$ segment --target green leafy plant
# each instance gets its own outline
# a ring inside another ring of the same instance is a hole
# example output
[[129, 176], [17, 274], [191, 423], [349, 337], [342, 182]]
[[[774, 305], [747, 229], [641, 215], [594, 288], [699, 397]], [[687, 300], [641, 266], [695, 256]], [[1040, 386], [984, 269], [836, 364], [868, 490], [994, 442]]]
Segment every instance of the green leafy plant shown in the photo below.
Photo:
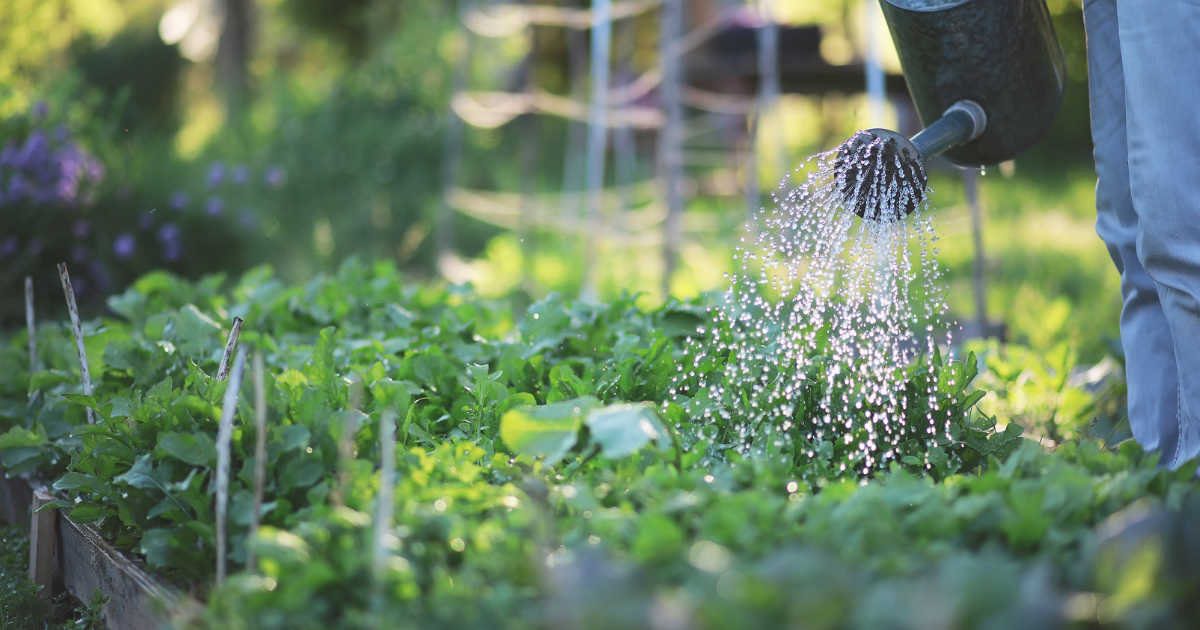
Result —
[[[1054, 591], [1088, 588], [1074, 567], [1088, 556], [1094, 525], [1147, 494], [1178, 508], [1189, 486], [1180, 476], [1162, 472], [1131, 443], [1110, 451], [1087, 439], [1064, 443], [1053, 453], [1021, 437], [1020, 426], [972, 411], [983, 392], [969, 388], [978, 368], [973, 354], [963, 362], [935, 359], [906, 373], [907, 414], [935, 417], [946, 430], [935, 436], [912, 436], [888, 468], [863, 477], [836, 465], [844, 456], [836, 441], [809, 442], [797, 431], [782, 431], [760, 451], [734, 449], [736, 427], [711, 411], [718, 402], [681, 388], [680, 374], [719, 374], [719, 359], [697, 363], [691, 334], [707, 319], [702, 305], [671, 302], [651, 312], [635, 308], [633, 295], [606, 305], [573, 303], [552, 294], [515, 321], [504, 305], [458, 289], [405, 285], [390, 265], [349, 262], [335, 275], [290, 288], [257, 268], [221, 292], [222, 278], [186, 283], [163, 273], [149, 274], [109, 304], [122, 318], [92, 321], [85, 327], [94, 394], [82, 395], [68, 331], [54, 323], [38, 330], [43, 372], [21, 370], [24, 336], [17, 333], [0, 353], [17, 385], [4, 383], [0, 458], [5, 466], [49, 476], [64, 499], [47, 507], [96, 526], [113, 544], [141, 555], [154, 570], [204, 596], [208, 605], [194, 626], [232, 628], [377, 627], [381, 617], [401, 627], [550, 627], [568, 618], [599, 627], [646, 627], [655, 609], [707, 627], [782, 626], [788, 618], [825, 619], [818, 627], [869, 627], [893, 608], [913, 628], [923, 611], [887, 605], [894, 597], [936, 598], [963, 628], [1003, 624], [1035, 610], [1061, 610]], [[262, 353], [267, 367], [267, 474], [260, 530], [251, 533], [255, 433], [249, 379], [242, 386], [231, 446], [229, 561], [236, 576], [214, 591], [216, 424], [227, 384], [214, 379], [230, 319], [243, 317], [242, 344]], [[381, 481], [380, 422], [385, 413], [396, 419], [398, 486], [382, 571], [375, 571], [374, 515]], [[961, 576], [994, 571], [996, 595], [982, 599]], [[1049, 584], [1029, 600], [1030, 580]], [[245, 565], [252, 549], [258, 568]]]

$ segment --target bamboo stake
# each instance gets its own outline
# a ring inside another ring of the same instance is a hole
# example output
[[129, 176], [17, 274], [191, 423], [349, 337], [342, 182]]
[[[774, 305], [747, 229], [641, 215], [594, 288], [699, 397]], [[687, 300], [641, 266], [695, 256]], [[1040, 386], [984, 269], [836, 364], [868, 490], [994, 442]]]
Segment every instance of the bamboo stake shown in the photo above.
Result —
[[216, 381], [226, 381], [230, 365], [230, 361], [237, 346], [243, 322], [243, 318], [235, 317], [228, 337], [225, 349], [216, 377]]
[[224, 582], [226, 577], [227, 549], [227, 514], [230, 459], [230, 445], [238, 395], [246, 358], [244, 348], [238, 351], [224, 396], [222, 414], [217, 439], [217, 493], [216, 516], [216, 544], [217, 550], [216, 583], [219, 588]]
[[[37, 351], [35, 318], [34, 313], [34, 302], [33, 281], [31, 276], [25, 276], [25, 295], [26, 319], [30, 360], [30, 376], [41, 370], [40, 369]], [[41, 390], [36, 390], [30, 395], [29, 404], [32, 405], [39, 395]]]
[[[264, 490], [267, 446], [266, 433], [266, 393], [264, 381], [264, 364], [261, 352], [256, 352], [253, 357], [253, 374], [255, 390], [255, 406], [256, 440], [254, 478], [253, 509], [249, 536], [255, 539], [260, 524]], [[257, 572], [256, 556], [253, 546], [248, 545], [247, 560], [247, 570]]]
[[[84, 394], [89, 396], [93, 394], [90, 379], [90, 375], [83, 334], [79, 318], [77, 305], [70, 279], [66, 263], [61, 263], [57, 266], [64, 291], [72, 324], [80, 367], [82, 385]], [[95, 412], [91, 408], [87, 406], [86, 411], [89, 424], [96, 424]]]
[[387, 561], [390, 554], [387, 537], [391, 535], [396, 477], [395, 465], [396, 453], [395, 419], [390, 409], [381, 414], [380, 425], [381, 486], [377, 496], [373, 551], [373, 598], [378, 606], [382, 599], [383, 580], [387, 566]]

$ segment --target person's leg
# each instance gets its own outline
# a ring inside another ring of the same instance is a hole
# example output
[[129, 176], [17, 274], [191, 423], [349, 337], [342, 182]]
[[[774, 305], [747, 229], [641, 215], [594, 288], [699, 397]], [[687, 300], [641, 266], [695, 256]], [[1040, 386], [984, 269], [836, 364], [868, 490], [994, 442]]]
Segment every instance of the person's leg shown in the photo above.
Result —
[[1178, 379], [1177, 449], [1172, 454], [1163, 442], [1164, 454], [1173, 468], [1200, 455], [1200, 0], [1120, 0], [1117, 5], [1126, 105], [1126, 127], [1130, 188], [1139, 226], [1136, 248], [1139, 260], [1155, 282], [1172, 339]]
[[1121, 275], [1123, 305], [1120, 321], [1122, 344], [1125, 352], [1129, 421], [1135, 440], [1147, 451], [1163, 451], [1159, 464], [1170, 465], [1174, 457], [1178, 440], [1178, 380], [1172, 339], [1155, 284], [1138, 259], [1135, 248], [1140, 223], [1131, 195], [1127, 155], [1126, 88], [1115, 0], [1084, 0], [1084, 16], [1086, 29], [1092, 133], [1098, 182], [1096, 192], [1097, 216], [1096, 230], [1107, 245], [1111, 257]]

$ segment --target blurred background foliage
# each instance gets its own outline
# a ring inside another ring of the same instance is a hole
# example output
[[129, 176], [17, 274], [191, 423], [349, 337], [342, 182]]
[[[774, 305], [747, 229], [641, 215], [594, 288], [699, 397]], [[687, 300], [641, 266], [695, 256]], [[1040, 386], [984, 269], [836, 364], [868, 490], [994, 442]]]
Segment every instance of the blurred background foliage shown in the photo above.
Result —
[[[0, 316], [7, 327], [21, 320], [20, 276], [34, 274], [42, 308], [60, 309], [53, 263], [66, 260], [93, 310], [139, 275], [159, 266], [190, 277], [270, 262], [284, 278], [298, 280], [335, 268], [347, 255], [394, 259], [417, 280], [441, 274], [454, 282], [472, 282], [483, 294], [540, 297], [551, 291], [578, 292], [583, 262], [576, 233], [534, 226], [516, 229], [455, 212], [451, 264], [437, 265], [434, 245], [454, 63], [470, 54], [465, 83], [471, 90], [521, 91], [528, 76], [537, 89], [561, 96], [579, 93], [578, 70], [572, 71], [571, 46], [587, 46], [586, 31], [576, 39], [564, 29], [540, 27], [532, 39], [519, 29], [503, 37], [467, 37], [456, 3], [434, 0], [9, 0], [0, 19], [0, 146], [23, 149], [34, 132], [62, 135], [104, 165], [104, 174], [70, 202], [20, 200], [0, 186]], [[1008, 339], [1042, 350], [1069, 343], [1083, 365], [1095, 365], [1113, 350], [1120, 305], [1117, 276], [1092, 228], [1095, 175], [1091, 165], [1084, 38], [1080, 0], [1049, 0], [1071, 77], [1064, 106], [1047, 138], [1032, 150], [982, 177], [988, 316], [1007, 325]], [[515, 195], [522, 189], [522, 153], [533, 135], [533, 192], [568, 215], [582, 208], [569, 194], [571, 125], [562, 118], [518, 116], [493, 128], [464, 127], [458, 187]], [[722, 288], [746, 212], [743, 167], [689, 163], [685, 179], [686, 237], [670, 291], [680, 298]], [[759, 138], [759, 186], [769, 192], [785, 174], [775, 164], [794, 164], [868, 126], [865, 95], [851, 92], [785, 93], [776, 105], [780, 128]], [[943, 166], [932, 178], [951, 311], [962, 320], [972, 317], [970, 224], [958, 172]], [[866, 45], [863, 0], [776, 0], [776, 18], [787, 27], [819, 27], [822, 61], [833, 66], [861, 63]], [[624, 290], [645, 291], [645, 303], [662, 301], [659, 242], [621, 232], [602, 243], [597, 285], [602, 298]], [[658, 12], [652, 9], [616, 29], [613, 72], [628, 79], [658, 63]], [[629, 165], [609, 164], [607, 179], [646, 182], [656, 173], [655, 132], [639, 130], [632, 134], [633, 157]], [[696, 29], [715, 8], [738, 3], [691, 0], [687, 29]], [[650, 188], [625, 200], [631, 210], [650, 208], [658, 192]], [[888, 41], [884, 61], [890, 73], [900, 69]], [[888, 123], [899, 127], [902, 111], [892, 102]], [[586, 0], [544, 3], [586, 9]], [[716, 149], [736, 153], [733, 140]], [[653, 93], [637, 103], [656, 106]]]

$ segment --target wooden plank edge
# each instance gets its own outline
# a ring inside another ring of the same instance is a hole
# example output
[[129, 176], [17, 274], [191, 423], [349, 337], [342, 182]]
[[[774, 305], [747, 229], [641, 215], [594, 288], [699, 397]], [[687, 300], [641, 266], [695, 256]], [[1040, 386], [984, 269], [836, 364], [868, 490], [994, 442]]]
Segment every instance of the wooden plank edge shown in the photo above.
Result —
[[31, 506], [31, 521], [29, 537], [30, 554], [28, 578], [43, 589], [39, 593], [45, 598], [50, 598], [54, 589], [54, 575], [57, 541], [57, 521], [58, 511], [53, 509], [38, 510], [43, 506], [54, 501], [56, 497], [46, 492], [34, 491]]
[[[107, 627], [117, 630], [157, 630], [175, 621], [195, 618], [203, 609], [202, 603], [171, 586], [162, 584], [140, 566], [108, 543], [92, 525], [75, 523], [63, 512], [55, 519], [57, 523], [52, 549], [54, 583], [62, 585], [69, 594], [84, 603], [89, 602], [96, 590], [110, 599], [100, 614]], [[35, 494], [51, 494], [46, 486], [27, 476], [6, 477], [0, 487], [0, 516], [24, 530], [30, 527]], [[31, 565], [45, 561], [31, 557]]]

